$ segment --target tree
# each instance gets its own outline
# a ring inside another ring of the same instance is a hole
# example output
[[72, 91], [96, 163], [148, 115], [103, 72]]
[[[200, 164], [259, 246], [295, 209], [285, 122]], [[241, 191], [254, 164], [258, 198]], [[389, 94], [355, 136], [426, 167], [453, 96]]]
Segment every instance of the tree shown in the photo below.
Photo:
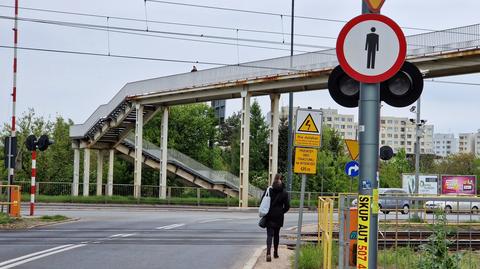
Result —
[[259, 173], [263, 172], [268, 171], [268, 165], [269, 147], [268, 145], [269, 129], [262, 114], [260, 106], [255, 99], [251, 107], [250, 132], [250, 170], [253, 173]]
[[407, 161], [405, 150], [401, 148], [390, 161], [380, 161], [380, 166], [379, 173], [380, 177], [379, 181], [380, 187], [390, 188], [395, 187], [402, 187], [402, 173], [407, 173], [412, 172], [412, 167], [408, 160]]

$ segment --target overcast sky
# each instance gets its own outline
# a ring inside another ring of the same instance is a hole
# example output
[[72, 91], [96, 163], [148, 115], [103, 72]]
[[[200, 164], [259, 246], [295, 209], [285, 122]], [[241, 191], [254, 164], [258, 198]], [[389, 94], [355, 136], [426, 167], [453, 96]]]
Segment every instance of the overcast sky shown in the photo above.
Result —
[[[231, 43], [231, 45], [204, 43], [125, 34], [27, 22], [19, 22], [19, 46], [52, 49], [114, 54], [193, 61], [225, 63], [236, 63], [289, 55], [289, 45], [280, 43], [289, 41], [290, 17], [252, 14], [147, 2], [147, 16], [149, 20], [279, 32], [284, 34], [270, 34], [231, 30], [211, 29], [148, 23], [149, 30], [217, 36], [224, 39], [207, 39], [216, 42]], [[124, 84], [133, 81], [187, 72], [192, 68], [192, 64], [51, 53], [19, 50], [17, 114], [21, 114], [28, 108], [34, 108], [39, 114], [54, 118], [57, 114], [71, 119], [76, 123], [83, 123], [99, 105], [107, 103]], [[480, 123], [476, 118], [480, 113], [480, 86], [472, 86], [426, 82], [422, 99], [422, 118], [435, 125], [435, 132], [474, 132], [480, 128]], [[441, 1], [435, 0], [387, 0], [381, 12], [393, 19], [401, 26], [437, 30], [480, 23], [480, 0]], [[20, 0], [20, 7], [36, 8], [103, 15], [111, 17], [125, 17], [145, 19], [144, 0], [87, 0], [79, 1], [45, 0]], [[295, 15], [346, 21], [360, 14], [361, 0], [296, 0]], [[291, 2], [275, 0], [209, 1], [205, 0], [187, 1], [180, 2], [284, 14], [290, 14]], [[12, 65], [13, 50], [0, 48], [0, 122], [10, 122], [11, 112]], [[332, 37], [336, 37], [344, 23], [302, 19], [298, 18], [295, 23], [295, 32], [299, 34]], [[342, 108], [332, 101], [327, 91], [315, 91], [295, 94], [295, 106], [320, 108], [336, 108], [342, 113], [357, 114], [357, 109]], [[20, 17], [101, 25], [107, 25], [107, 18], [49, 13], [20, 9]], [[295, 46], [298, 51], [314, 51], [324, 47], [334, 47], [335, 39], [296, 37], [295, 42], [304, 46]], [[0, 19], [0, 46], [12, 46], [13, 20]], [[145, 29], [145, 22], [125, 21], [109, 19], [108, 26]], [[408, 108], [396, 109], [384, 105], [381, 115], [392, 116], [413, 117]], [[474, 83], [480, 83], [479, 75], [471, 75], [441, 78], [447, 80]], [[240, 100], [231, 100], [227, 102], [228, 115], [240, 109]], [[259, 101], [265, 112], [269, 109], [269, 97], [259, 97]], [[13, 9], [0, 7], [0, 16], [13, 16]], [[244, 39], [267, 40], [275, 43], [249, 43]], [[425, 31], [404, 29], [406, 35], [417, 34]], [[237, 46], [237, 43], [271, 48], [253, 48]], [[0, 5], [14, 5], [14, 0], [1, 0]], [[282, 95], [281, 104], [288, 105], [288, 95]], [[198, 69], [216, 67], [211, 65], [197, 64]]]

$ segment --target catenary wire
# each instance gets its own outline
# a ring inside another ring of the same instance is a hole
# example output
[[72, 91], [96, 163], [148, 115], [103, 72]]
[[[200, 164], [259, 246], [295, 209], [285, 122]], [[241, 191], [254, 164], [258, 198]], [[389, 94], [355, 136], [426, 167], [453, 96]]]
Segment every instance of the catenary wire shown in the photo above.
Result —
[[[258, 33], [281, 35], [290, 35], [290, 33], [286, 33], [280, 32], [246, 28], [237, 28], [220, 26], [208, 25], [185, 23], [175, 22], [169, 21], [149, 20], [127, 17], [123, 17], [97, 14], [72, 12], [49, 9], [45, 9], [25, 7], [19, 7], [19, 9], [23, 10], [41, 12], [59, 14], [81, 16], [99, 18], [107, 18], [126, 21], [144, 22], [151, 23], [170, 25], [191, 27], [222, 30], [247, 32]], [[296, 33], [293, 35], [301, 37], [336, 40], [336, 37], [307, 34], [300, 34]], [[0, 7], [7, 8], [14, 8], [13, 6], [5, 5], [0, 5]]]
[[[280, 45], [285, 46], [290, 44], [279, 41], [275, 41], [262, 39], [238, 38], [214, 35], [199, 34], [195, 34], [180, 32], [167, 31], [163, 31], [148, 29], [150, 30], [145, 29], [126, 27], [110, 26], [94, 24], [78, 23], [75, 22], [61, 21], [40, 19], [21, 17], [17, 20], [38, 23], [51, 24], [67, 26], [81, 26], [85, 27], [94, 28], [114, 30], [119, 30], [137, 32], [144, 32], [161, 34], [181, 36], [195, 37], [197, 38], [216, 39], [234, 41], [239, 41], [257, 43], [261, 43], [275, 45]], [[332, 49], [332, 47], [325, 46], [306, 44], [297, 43], [296, 46], [303, 47], [315, 48], [320, 49]], [[10, 16], [0, 16], [0, 20], [1, 19], [13, 20], [14, 18]]]

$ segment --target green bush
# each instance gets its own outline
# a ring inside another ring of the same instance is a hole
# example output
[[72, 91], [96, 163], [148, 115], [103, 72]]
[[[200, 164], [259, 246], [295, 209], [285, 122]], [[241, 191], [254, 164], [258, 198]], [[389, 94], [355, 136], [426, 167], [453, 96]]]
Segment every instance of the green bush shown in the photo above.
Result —
[[6, 224], [11, 223], [15, 221], [15, 219], [10, 217], [8, 214], [1, 212], [0, 213], [0, 224]]
[[407, 269], [411, 268], [418, 263], [419, 258], [417, 254], [415, 253], [413, 249], [406, 247], [402, 247], [394, 249], [381, 250], [378, 255], [378, 265], [386, 268]]
[[68, 217], [61, 215], [44, 215], [46, 216], [41, 216], [39, 219], [43, 221], [58, 221], [67, 220], [68, 218]]
[[[299, 257], [298, 266], [299, 264], [298, 268], [303, 269], [317, 269], [322, 268], [323, 262], [323, 250], [321, 246], [311, 245], [303, 245], [305, 246], [301, 246]], [[296, 262], [293, 259], [292, 263]], [[295, 257], [293, 254], [293, 258]]]

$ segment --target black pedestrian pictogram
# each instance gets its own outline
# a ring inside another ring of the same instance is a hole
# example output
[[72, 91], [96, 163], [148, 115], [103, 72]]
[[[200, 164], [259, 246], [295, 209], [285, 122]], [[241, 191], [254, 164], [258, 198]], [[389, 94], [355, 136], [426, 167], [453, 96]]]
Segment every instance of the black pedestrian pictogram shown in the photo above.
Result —
[[371, 28], [371, 33], [367, 34], [366, 39], [365, 49], [367, 52], [367, 69], [375, 69], [375, 60], [376, 52], [379, 51], [379, 35], [374, 33], [376, 30], [375, 26]]

